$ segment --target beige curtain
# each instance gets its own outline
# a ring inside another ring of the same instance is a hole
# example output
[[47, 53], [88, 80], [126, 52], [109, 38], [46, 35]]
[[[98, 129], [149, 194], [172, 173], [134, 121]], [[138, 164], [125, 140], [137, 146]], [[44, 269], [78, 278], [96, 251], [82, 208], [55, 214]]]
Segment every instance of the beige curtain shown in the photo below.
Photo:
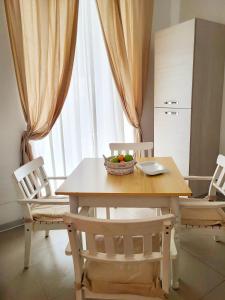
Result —
[[131, 124], [137, 129], [138, 135], [138, 140], [141, 140], [141, 128], [140, 123], [142, 112], [144, 94], [146, 85], [148, 65], [148, 61], [151, 33], [153, 6], [153, 0], [97, 0], [97, 4], [102, 27], [109, 59], [112, 71], [121, 99], [123, 108]]
[[62, 109], [69, 86], [71, 76], [75, 50], [77, 27], [78, 5], [78, 0], [5, 0], [5, 7], [10, 38], [17, 80], [22, 108], [27, 125], [27, 129], [23, 134], [21, 143], [22, 157], [22, 164], [32, 159], [32, 152], [29, 140], [41, 139], [48, 134], [55, 122]]

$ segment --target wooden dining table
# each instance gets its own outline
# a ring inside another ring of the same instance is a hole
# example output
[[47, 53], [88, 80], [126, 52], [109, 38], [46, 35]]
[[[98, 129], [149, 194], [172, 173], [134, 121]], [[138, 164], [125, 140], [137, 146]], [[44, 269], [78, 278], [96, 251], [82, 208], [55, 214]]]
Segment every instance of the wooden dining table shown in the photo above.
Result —
[[177, 257], [173, 263], [172, 282], [173, 288], [179, 288], [179, 257], [180, 241], [179, 237], [180, 223], [179, 196], [191, 196], [191, 191], [177, 167], [174, 161], [171, 157], [153, 157], [146, 160], [157, 162], [163, 165], [169, 172], [154, 176], [148, 176], [135, 166], [134, 172], [128, 175], [120, 176], [111, 175], [107, 174], [104, 164], [103, 158], [84, 158], [77, 167], [65, 181], [56, 191], [56, 195], [68, 195], [70, 203], [70, 211], [77, 214], [79, 207], [120, 207], [143, 208], [169, 208], [175, 216], [175, 231], [174, 238], [177, 250]]

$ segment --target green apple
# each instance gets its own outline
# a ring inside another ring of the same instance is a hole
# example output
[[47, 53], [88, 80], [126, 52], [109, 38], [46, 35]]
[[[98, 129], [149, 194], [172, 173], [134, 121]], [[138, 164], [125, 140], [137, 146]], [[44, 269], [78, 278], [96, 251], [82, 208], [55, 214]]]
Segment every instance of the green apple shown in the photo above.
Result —
[[126, 162], [131, 161], [133, 160], [133, 156], [128, 154], [126, 154], [124, 158], [125, 163]]

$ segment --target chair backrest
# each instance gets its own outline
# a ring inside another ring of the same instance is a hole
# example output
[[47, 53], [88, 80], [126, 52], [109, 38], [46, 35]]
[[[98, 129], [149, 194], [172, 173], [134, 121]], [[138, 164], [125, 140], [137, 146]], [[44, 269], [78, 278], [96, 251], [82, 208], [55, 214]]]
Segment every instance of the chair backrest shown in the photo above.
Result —
[[[96, 261], [115, 262], [122, 262], [120, 263], [130, 262], [137, 263], [143, 261], [161, 261], [165, 280], [169, 279], [170, 241], [171, 228], [174, 218], [172, 214], [145, 219], [127, 220], [105, 220], [70, 214], [65, 214], [64, 221], [67, 225], [73, 258], [76, 277], [78, 280], [82, 278], [82, 264], [83, 258]], [[154, 234], [162, 234], [162, 248], [157, 252], [152, 252], [152, 239]], [[143, 244], [142, 249], [140, 253], [134, 253], [134, 246], [133, 241], [137, 236], [142, 238]], [[115, 246], [115, 237], [123, 237], [123, 253], [117, 253]], [[101, 235], [104, 240], [105, 249], [104, 253], [98, 252], [97, 241], [95, 237]], [[86, 248], [85, 250], [84, 240], [82, 234], [86, 236]]]
[[151, 157], [153, 154], [153, 143], [151, 142], [144, 142], [140, 143], [110, 143], [109, 146], [111, 151], [111, 155], [126, 154], [135, 154], [139, 157]]
[[38, 157], [40, 158], [35, 159], [30, 162], [27, 163], [19, 168], [15, 171], [14, 170], [14, 175], [25, 199], [29, 199], [29, 200], [37, 196], [39, 197], [41, 195], [47, 196], [51, 195], [51, 190], [49, 182], [43, 166], [44, 162], [42, 157]]
[[215, 197], [217, 191], [224, 195], [225, 197], [225, 156], [220, 154], [217, 158], [217, 166], [213, 176], [212, 180], [210, 184], [209, 193], [209, 198], [210, 196], [213, 201], [213, 197]]

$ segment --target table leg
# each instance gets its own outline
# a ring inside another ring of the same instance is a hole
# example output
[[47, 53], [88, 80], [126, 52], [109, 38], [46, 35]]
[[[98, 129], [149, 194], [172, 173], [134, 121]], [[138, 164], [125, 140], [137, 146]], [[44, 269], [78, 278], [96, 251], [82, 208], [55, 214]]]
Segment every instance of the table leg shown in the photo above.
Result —
[[177, 258], [172, 261], [172, 285], [173, 289], [179, 289], [179, 268], [180, 250], [180, 214], [179, 201], [179, 197], [175, 197], [171, 199], [171, 208], [172, 212], [175, 216], [175, 223], [174, 227], [175, 231], [174, 235], [174, 239], [177, 251]]
[[70, 195], [69, 198], [70, 208], [70, 212], [73, 213], [77, 214], [78, 212], [79, 202], [79, 198], [76, 196]]

